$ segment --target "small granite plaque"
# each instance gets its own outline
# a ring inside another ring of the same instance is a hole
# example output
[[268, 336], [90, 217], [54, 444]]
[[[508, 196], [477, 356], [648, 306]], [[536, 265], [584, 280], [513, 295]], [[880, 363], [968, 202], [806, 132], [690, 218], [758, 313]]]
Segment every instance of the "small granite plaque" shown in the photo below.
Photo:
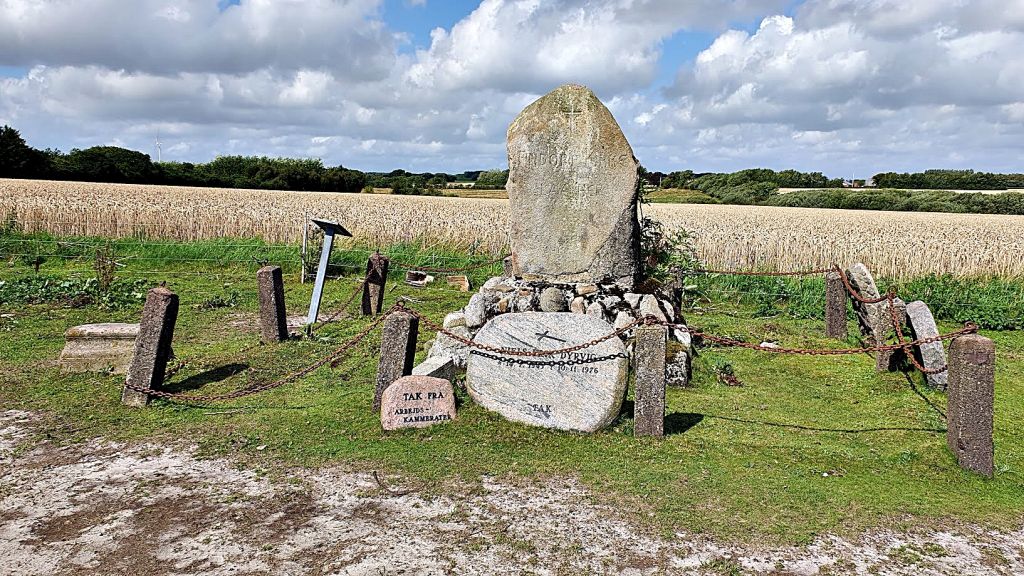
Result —
[[[538, 357], [503, 355], [476, 349], [471, 351], [467, 371], [467, 389], [476, 403], [513, 421], [544, 427], [589, 432], [598, 430], [610, 424], [619, 414], [626, 390], [628, 363], [625, 347], [619, 338], [614, 337], [578, 351]], [[601, 319], [569, 312], [555, 313], [526, 312], [498, 316], [487, 323], [474, 338], [476, 342], [494, 347], [528, 350], [553, 350], [571, 347], [613, 332], [613, 327]]]
[[384, 390], [381, 402], [381, 422], [385, 430], [425, 427], [453, 420], [456, 415], [456, 411], [453, 388], [449, 380], [427, 376], [404, 376], [394, 382]]

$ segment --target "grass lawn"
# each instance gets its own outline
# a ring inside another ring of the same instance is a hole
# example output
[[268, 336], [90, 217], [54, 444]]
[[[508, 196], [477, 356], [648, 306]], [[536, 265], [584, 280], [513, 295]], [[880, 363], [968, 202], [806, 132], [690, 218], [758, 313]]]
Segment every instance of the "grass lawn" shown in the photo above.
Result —
[[[0, 305], [0, 406], [52, 415], [43, 434], [58, 442], [79, 442], [101, 436], [122, 441], [195, 441], [206, 456], [230, 456], [240, 464], [287, 476], [289, 467], [338, 464], [403, 473], [441, 490], [458, 485], [476, 485], [483, 474], [521, 483], [527, 491], [531, 479], [573, 475], [592, 488], [595, 497], [615, 500], [666, 534], [682, 530], [745, 543], [802, 543], [823, 532], [850, 534], [878, 525], [902, 528], [966, 521], [994, 528], [1019, 526], [1024, 514], [1024, 332], [984, 332], [996, 341], [998, 358], [995, 413], [997, 474], [990, 481], [960, 470], [945, 446], [944, 394], [927, 390], [918, 375], [875, 374], [873, 359], [865, 355], [830, 357], [768, 355], [752, 351], [704, 347], [694, 365], [694, 387], [668, 390], [667, 436], [662, 440], [633, 438], [629, 408], [609, 430], [589, 435], [550, 431], [511, 423], [474, 405], [464, 393], [456, 422], [417, 431], [384, 432], [371, 408], [379, 334], [369, 337], [335, 369], [323, 368], [298, 382], [260, 395], [208, 407], [155, 402], [146, 410], [130, 410], [118, 404], [123, 377], [59, 374], [56, 362], [68, 327], [89, 322], [138, 321], [141, 302], [113, 311], [92, 305], [72, 308], [53, 303]], [[173, 349], [189, 364], [171, 379], [171, 389], [213, 394], [276, 378], [315, 361], [366, 326], [367, 319], [344, 319], [320, 329], [315, 338], [247, 349], [257, 342], [255, 264], [238, 261], [175, 262], [172, 251], [147, 260], [144, 246], [138, 258], [126, 259], [119, 276], [145, 273], [148, 286], [163, 281], [182, 298]], [[690, 324], [712, 333], [797, 347], [848, 346], [822, 338], [823, 323], [784, 316], [755, 317], [755, 309], [733, 302], [714, 302], [686, 314]], [[401, 297], [435, 319], [464, 305], [470, 295], [440, 286], [418, 289], [398, 283], [398, 270], [386, 295], [386, 307]], [[90, 259], [49, 258], [40, 267], [39, 275], [86, 278], [93, 274]], [[305, 313], [312, 285], [299, 285], [297, 271], [289, 269], [286, 278], [288, 311]], [[355, 276], [329, 282], [322, 310], [332, 311], [358, 284]], [[32, 267], [13, 257], [0, 270], [0, 282], [36, 275]], [[713, 366], [729, 362], [744, 386], [726, 386], [715, 380]], [[421, 334], [417, 359], [423, 359], [431, 334]], [[202, 243], [204, 256], [218, 252], [217, 243]], [[179, 247], [179, 255], [197, 247]]]

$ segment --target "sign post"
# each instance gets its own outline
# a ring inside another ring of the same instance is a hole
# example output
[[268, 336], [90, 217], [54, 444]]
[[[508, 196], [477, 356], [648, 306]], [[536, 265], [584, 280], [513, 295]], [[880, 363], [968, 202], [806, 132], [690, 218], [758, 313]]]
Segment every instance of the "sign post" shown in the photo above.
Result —
[[335, 235], [340, 234], [341, 236], [352, 237], [351, 233], [338, 223], [315, 218], [311, 220], [324, 231], [324, 239], [312, 296], [305, 330], [307, 334], [311, 333], [318, 316], [330, 253], [332, 249]]

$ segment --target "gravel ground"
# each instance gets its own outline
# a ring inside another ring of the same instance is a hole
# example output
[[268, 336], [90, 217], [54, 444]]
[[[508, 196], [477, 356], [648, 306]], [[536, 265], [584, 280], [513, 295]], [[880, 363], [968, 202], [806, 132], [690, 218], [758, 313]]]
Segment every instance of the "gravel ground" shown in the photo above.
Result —
[[809, 574], [1024, 574], [1024, 528], [1008, 534], [965, 525], [949, 531], [903, 534], [886, 531], [869, 532], [855, 542], [827, 535], [806, 546], [762, 549], [721, 545], [681, 533], [667, 539], [633, 523], [571, 480], [512, 485], [485, 478], [482, 483], [436, 497], [402, 489], [416, 483], [391, 476], [378, 483], [372, 472], [335, 468], [293, 471], [274, 480], [224, 459], [198, 459], [191, 446], [123, 445], [101, 440], [59, 447], [34, 435], [37, 418], [30, 413], [0, 412], [0, 573], [15, 575], [86, 574], [220, 575], [363, 574]]

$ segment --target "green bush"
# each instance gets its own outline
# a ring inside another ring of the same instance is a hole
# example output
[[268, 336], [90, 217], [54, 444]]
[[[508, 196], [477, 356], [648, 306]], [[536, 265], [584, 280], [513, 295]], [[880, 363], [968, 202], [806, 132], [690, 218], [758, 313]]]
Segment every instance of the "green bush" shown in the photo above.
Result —
[[149, 286], [147, 281], [140, 279], [127, 280], [117, 279], [113, 280], [105, 291], [101, 289], [96, 278], [64, 278], [45, 276], [31, 276], [13, 280], [0, 280], [0, 305], [23, 304], [41, 304], [46, 303], [69, 307], [79, 307], [87, 305], [94, 305], [107, 309], [119, 309], [133, 307], [144, 301]]

